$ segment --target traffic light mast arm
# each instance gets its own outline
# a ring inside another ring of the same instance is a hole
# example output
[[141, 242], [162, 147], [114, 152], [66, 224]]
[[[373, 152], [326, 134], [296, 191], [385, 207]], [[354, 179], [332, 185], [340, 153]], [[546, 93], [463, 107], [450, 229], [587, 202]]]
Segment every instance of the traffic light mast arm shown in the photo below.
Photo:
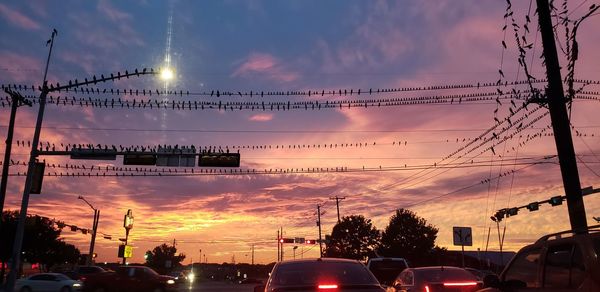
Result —
[[[567, 197], [558, 195], [560, 196], [554, 196], [547, 200], [536, 202], [532, 202], [526, 205], [521, 206], [517, 207], [505, 208], [497, 210], [494, 215], [490, 217], [492, 221], [498, 222], [502, 221], [503, 218], [517, 215], [519, 209], [527, 209], [531, 211], [537, 211], [540, 205], [546, 203], [555, 206], [561, 205], [563, 201], [565, 201]], [[584, 196], [596, 193], [600, 193], [600, 189], [594, 189], [592, 186], [581, 189], [582, 196]]]

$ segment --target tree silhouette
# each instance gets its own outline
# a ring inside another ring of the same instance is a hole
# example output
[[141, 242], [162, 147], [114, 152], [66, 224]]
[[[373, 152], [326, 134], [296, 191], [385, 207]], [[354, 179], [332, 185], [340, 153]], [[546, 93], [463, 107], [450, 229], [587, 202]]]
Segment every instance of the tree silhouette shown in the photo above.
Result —
[[337, 224], [333, 228], [330, 240], [325, 250], [325, 256], [330, 257], [355, 259], [360, 260], [364, 260], [373, 254], [374, 250], [377, 246], [380, 238], [380, 233], [372, 224], [370, 220], [361, 215], [344, 216], [341, 221]]
[[[60, 263], [77, 263], [79, 259], [80, 254], [79, 250], [72, 245], [66, 243], [59, 237], [61, 233], [61, 229], [57, 228], [54, 221], [48, 218], [35, 215], [28, 215], [26, 220], [23, 244], [23, 260], [30, 263], [41, 263], [47, 271], [54, 265]], [[6, 211], [2, 213], [3, 221], [0, 232], [0, 261], [6, 263], [10, 258], [20, 213], [16, 211]], [[3, 279], [5, 268], [3, 265], [0, 271], [0, 279]]]
[[408, 260], [411, 265], [416, 264], [416, 265], [428, 263], [436, 252], [440, 249], [435, 246], [435, 241], [437, 237], [438, 229], [427, 223], [425, 219], [419, 217], [412, 211], [405, 209], [398, 209], [394, 215], [390, 218], [389, 224], [382, 233], [381, 242], [378, 251], [383, 255], [389, 257], [402, 257]]
[[[177, 248], [173, 245], [162, 244], [162, 245], [157, 246], [151, 251], [146, 252], [147, 257], [146, 260], [146, 264], [154, 269], [160, 273], [165, 273], [174, 267], [181, 266], [181, 262], [185, 259], [185, 255], [181, 253], [177, 254]], [[170, 266], [168, 263], [170, 260]]]

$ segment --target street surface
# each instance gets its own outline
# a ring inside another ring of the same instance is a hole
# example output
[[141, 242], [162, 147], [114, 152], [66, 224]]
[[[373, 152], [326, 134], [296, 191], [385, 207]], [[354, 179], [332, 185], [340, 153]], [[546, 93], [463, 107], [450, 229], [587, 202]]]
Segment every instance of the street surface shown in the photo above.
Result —
[[250, 292], [254, 291], [255, 284], [237, 284], [229, 282], [211, 281], [204, 281], [196, 283], [191, 287], [182, 285], [178, 290], [182, 292], [187, 291], [197, 291], [208, 292], [206, 291], [213, 292], [211, 291], [220, 292], [230, 291], [233, 292]]

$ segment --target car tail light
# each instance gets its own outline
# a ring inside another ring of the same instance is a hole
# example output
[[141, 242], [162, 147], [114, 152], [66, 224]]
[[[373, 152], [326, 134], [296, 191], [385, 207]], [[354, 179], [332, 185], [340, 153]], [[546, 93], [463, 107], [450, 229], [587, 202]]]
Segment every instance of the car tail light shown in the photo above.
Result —
[[79, 279], [81, 282], [82, 280], [82, 282], [86, 280], [86, 277], [81, 276]]
[[477, 284], [477, 282], [453, 282], [451, 283], [444, 283], [443, 285], [447, 287], [451, 287], [470, 286], [476, 286]]
[[318, 284], [318, 289], [337, 289], [338, 287], [338, 285], [334, 284], [320, 284], [319, 286]]
[[430, 292], [429, 286], [425, 286], [425, 292]]

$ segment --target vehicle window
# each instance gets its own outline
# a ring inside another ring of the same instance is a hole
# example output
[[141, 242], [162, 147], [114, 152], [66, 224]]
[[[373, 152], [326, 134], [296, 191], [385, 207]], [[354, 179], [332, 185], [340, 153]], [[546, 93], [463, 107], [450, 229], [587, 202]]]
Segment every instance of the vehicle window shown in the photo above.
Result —
[[393, 281], [403, 270], [407, 268], [405, 261], [391, 260], [381, 260], [379, 261], [372, 261], [370, 264], [369, 269], [381, 283], [389, 283]]
[[317, 285], [321, 283], [342, 283], [346, 285], [369, 284], [379, 284], [377, 281], [362, 264], [356, 263], [322, 262], [312, 262], [290, 263], [278, 266], [273, 275], [273, 282], [275, 285], [292, 286]]
[[563, 245], [557, 246], [550, 247], [546, 256], [544, 276], [544, 287], [553, 288], [565, 288], [569, 287], [569, 278], [571, 257], [572, 245]]
[[414, 277], [412, 272], [410, 271], [404, 271], [401, 275], [402, 286], [403, 285], [410, 286], [414, 285]]
[[544, 280], [544, 287], [553, 288], [578, 288], [585, 279], [585, 267], [580, 249], [576, 246], [570, 245], [566, 245], [554, 246], [549, 248], [545, 263]]
[[416, 276], [418, 279], [422, 279], [428, 282], [437, 283], [449, 281], [470, 280], [476, 280], [476, 277], [468, 271], [460, 269], [444, 268], [440, 267], [440, 268], [431, 269], [433, 268], [415, 270]]
[[534, 288], [541, 287], [537, 276], [538, 272], [538, 268], [540, 257], [540, 249], [531, 249], [522, 252], [516, 255], [514, 260], [511, 265], [507, 269], [503, 279], [505, 281], [519, 281], [527, 287]]
[[585, 270], [584, 259], [581, 251], [576, 245], [573, 252], [572, 263], [571, 276], [570, 283], [570, 287], [575, 288], [579, 287], [585, 279], [586, 275]]
[[80, 267], [78, 270], [79, 273], [82, 274], [87, 274], [103, 272], [105, 270], [100, 267]]
[[[145, 273], [148, 275], [154, 276], [156, 275], [160, 275], [152, 269], [148, 268], [145, 268]], [[182, 273], [177, 273], [177, 275], [178, 275]]]
[[54, 276], [56, 280], [57, 279], [62, 281], [66, 280], [70, 280], [67, 276], [62, 274], [59, 274]]
[[35, 275], [30, 277], [29, 280], [38, 281], [48, 281], [53, 280], [53, 278], [49, 278], [49, 275], [45, 274], [41, 274], [39, 275]]

